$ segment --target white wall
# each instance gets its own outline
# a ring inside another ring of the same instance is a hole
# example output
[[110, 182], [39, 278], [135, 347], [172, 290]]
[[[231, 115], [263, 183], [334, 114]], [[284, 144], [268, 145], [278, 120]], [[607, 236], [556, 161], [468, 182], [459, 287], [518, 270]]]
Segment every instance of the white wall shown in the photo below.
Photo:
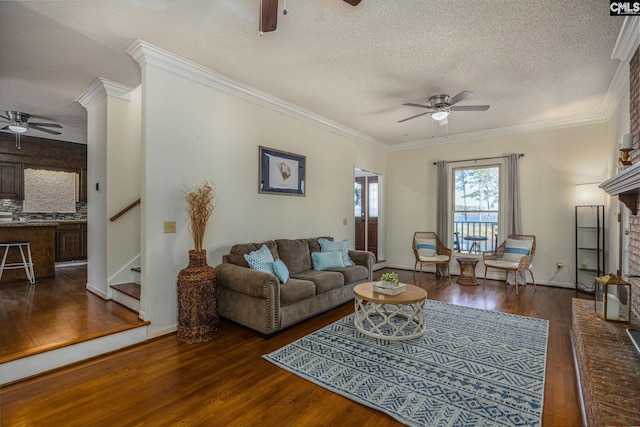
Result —
[[[87, 196], [87, 223], [88, 243], [87, 288], [102, 297], [107, 299], [107, 268], [106, 245], [107, 240], [106, 229], [106, 193], [105, 189], [107, 173], [106, 169], [107, 143], [107, 102], [106, 98], [87, 110], [87, 171], [88, 175]], [[100, 190], [96, 189], [96, 183], [100, 183]]]
[[[354, 165], [382, 173], [386, 172], [386, 156], [384, 152], [326, 130], [176, 75], [148, 63], [143, 66], [143, 144], [143, 163], [145, 172], [142, 183], [142, 247], [143, 287], [154, 290], [142, 295], [141, 308], [150, 323], [151, 335], [167, 332], [176, 326], [177, 318], [176, 285], [178, 271], [188, 265], [188, 251], [194, 247], [188, 230], [183, 191], [205, 180], [212, 180], [216, 185], [219, 202], [209, 223], [204, 245], [208, 253], [209, 264], [215, 266], [221, 261], [220, 257], [233, 243], [262, 241], [267, 239], [308, 237], [326, 235], [353, 240], [353, 183]], [[306, 197], [258, 194], [258, 148], [259, 144], [306, 156]], [[177, 234], [163, 234], [163, 221], [177, 221]], [[348, 226], [343, 226], [342, 219], [348, 218]]]
[[[608, 134], [608, 143], [609, 147], [607, 179], [613, 177], [617, 174], [620, 153], [619, 149], [622, 136], [630, 131], [629, 94], [628, 87], [609, 121]], [[620, 245], [621, 240], [620, 227], [618, 216], [623, 210], [628, 210], [624, 204], [620, 202], [617, 196], [611, 197], [606, 194], [607, 206], [605, 216], [608, 227], [605, 245], [608, 256], [605, 262], [607, 274], [611, 272], [616, 273], [620, 265], [620, 258], [621, 254]]]
[[[537, 282], [544, 283], [551, 279], [556, 271], [555, 263], [560, 260], [567, 266], [551, 282], [560, 285], [573, 286], [575, 274], [574, 199], [573, 193], [575, 184], [604, 181], [607, 177], [609, 168], [607, 161], [609, 153], [606, 123], [602, 123], [459, 142], [388, 153], [387, 194], [387, 259], [390, 266], [413, 268], [414, 259], [410, 244], [414, 231], [436, 230], [436, 168], [432, 163], [439, 160], [460, 160], [518, 153], [526, 154], [520, 161], [520, 169], [523, 233], [537, 235], [537, 245], [533, 271]], [[452, 271], [457, 271], [457, 263], [452, 262]]]
[[[128, 99], [108, 97], [108, 123], [106, 151], [107, 185], [105, 190], [107, 195], [106, 206], [107, 217], [111, 217], [136, 200], [140, 197], [141, 163], [141, 86], [129, 92]], [[136, 207], [113, 222], [106, 221], [107, 235], [107, 278], [111, 276], [140, 253], [140, 208]]]

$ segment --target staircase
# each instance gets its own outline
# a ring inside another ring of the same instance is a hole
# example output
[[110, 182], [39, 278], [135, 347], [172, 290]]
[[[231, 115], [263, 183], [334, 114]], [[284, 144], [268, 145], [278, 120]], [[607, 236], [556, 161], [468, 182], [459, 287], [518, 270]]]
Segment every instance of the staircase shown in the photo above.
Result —
[[112, 299], [121, 304], [138, 313], [140, 312], [140, 307], [141, 285], [140, 283], [141, 269], [138, 265], [130, 268], [133, 281], [109, 285], [112, 290]]

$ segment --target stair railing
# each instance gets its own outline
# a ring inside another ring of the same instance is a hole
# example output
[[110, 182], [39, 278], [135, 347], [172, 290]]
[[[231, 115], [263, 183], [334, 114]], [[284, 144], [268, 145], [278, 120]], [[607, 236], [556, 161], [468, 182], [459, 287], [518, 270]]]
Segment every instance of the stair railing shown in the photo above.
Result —
[[126, 207], [116, 214], [110, 218], [110, 221], [114, 221], [126, 213], [133, 208], [141, 203], [141, 199], [137, 199], [137, 200]]

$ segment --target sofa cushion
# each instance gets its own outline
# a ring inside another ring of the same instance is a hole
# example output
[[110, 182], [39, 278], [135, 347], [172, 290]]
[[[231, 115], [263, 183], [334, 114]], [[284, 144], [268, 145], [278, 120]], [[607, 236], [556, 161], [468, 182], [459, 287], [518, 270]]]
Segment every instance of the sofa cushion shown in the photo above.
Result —
[[229, 256], [229, 261], [233, 264], [238, 265], [249, 268], [249, 265], [244, 257], [245, 254], [249, 254], [250, 252], [258, 250], [262, 245], [266, 245], [272, 254], [273, 258], [277, 260], [278, 256], [276, 242], [272, 240], [261, 243], [253, 243], [239, 244], [233, 245], [230, 251]]
[[419, 256], [419, 260], [423, 262], [444, 262], [450, 260], [449, 256], [445, 255], [439, 255], [435, 254], [437, 255], [426, 257], [428, 256]]
[[280, 259], [285, 263], [289, 270], [290, 274], [292, 274], [312, 269], [311, 259], [308, 245], [306, 239], [280, 239], [275, 241], [277, 246], [277, 251]]
[[314, 238], [310, 238], [306, 239], [308, 244], [310, 253], [317, 252], [321, 252], [321, 248], [319, 243], [319, 239], [325, 239], [330, 241], [334, 241], [332, 237], [318, 237]]
[[280, 286], [280, 302], [283, 307], [315, 296], [316, 292], [316, 286], [312, 281], [290, 278], [287, 283]]
[[436, 255], [436, 250], [437, 248], [435, 239], [427, 239], [415, 238], [415, 242], [417, 251], [420, 258], [427, 258], [432, 257]]
[[247, 262], [252, 269], [276, 275], [273, 266], [274, 261], [273, 256], [269, 250], [266, 245], [262, 245], [260, 249], [256, 250], [244, 255], [244, 257]]
[[344, 286], [344, 276], [340, 273], [333, 271], [323, 271], [309, 270], [307, 271], [301, 272], [291, 275], [292, 278], [301, 279], [311, 281], [315, 284], [316, 294], [321, 294], [330, 290]]
[[509, 238], [506, 240], [503, 258], [506, 261], [519, 262], [521, 257], [525, 256], [530, 254], [533, 242], [533, 240], [525, 240], [511, 239]]
[[275, 274], [277, 276], [281, 283], [286, 283], [289, 279], [289, 271], [287, 267], [281, 259], [278, 259], [273, 262], [272, 266]]
[[369, 272], [367, 268], [360, 265], [355, 266], [342, 268], [340, 269], [332, 269], [329, 271], [335, 271], [340, 273], [344, 276], [344, 280], [345, 284], [353, 284], [359, 282], [367, 281], [369, 277]]
[[332, 241], [325, 238], [319, 238], [318, 241], [322, 252], [326, 252], [341, 251], [343, 258], [343, 263], [345, 267], [354, 266], [355, 264], [349, 255], [349, 242], [347, 238], [341, 241]]
[[344, 268], [345, 266], [343, 260], [343, 256], [341, 251], [336, 251], [332, 252], [315, 252], [311, 254], [313, 267], [314, 270], [322, 271], [327, 269]]
[[485, 266], [498, 268], [503, 269], [510, 269], [515, 270], [517, 269], [519, 265], [519, 260], [518, 262], [514, 261], [500, 260], [485, 260], [484, 262]]

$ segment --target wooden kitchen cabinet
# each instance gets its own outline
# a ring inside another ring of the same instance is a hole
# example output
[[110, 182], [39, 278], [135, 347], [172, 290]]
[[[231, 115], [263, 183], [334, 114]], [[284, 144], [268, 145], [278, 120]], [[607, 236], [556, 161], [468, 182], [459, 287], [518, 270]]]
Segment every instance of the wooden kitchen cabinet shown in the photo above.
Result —
[[87, 258], [87, 227], [86, 222], [81, 222], [72, 221], [68, 222], [59, 222], [56, 233], [56, 262], [79, 260]]
[[23, 197], [23, 191], [22, 176], [23, 166], [21, 163], [5, 162], [0, 162], [0, 198], [9, 199], [16, 199], [21, 200]]

